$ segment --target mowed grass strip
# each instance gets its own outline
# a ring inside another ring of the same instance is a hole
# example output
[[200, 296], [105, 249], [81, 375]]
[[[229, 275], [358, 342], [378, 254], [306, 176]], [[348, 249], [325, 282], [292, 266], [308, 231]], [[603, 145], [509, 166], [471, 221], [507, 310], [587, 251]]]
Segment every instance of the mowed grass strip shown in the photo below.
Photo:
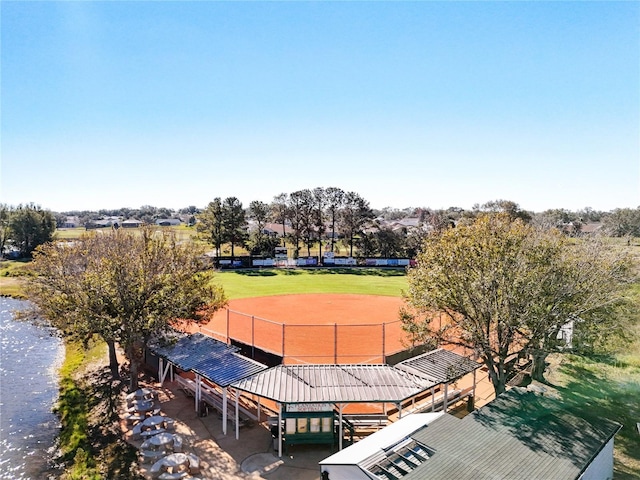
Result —
[[355, 268], [320, 268], [316, 269], [274, 269], [221, 271], [216, 274], [215, 279], [224, 289], [225, 293], [229, 299], [234, 299], [275, 295], [315, 293], [350, 294], [375, 295], [400, 297], [408, 285], [405, 269]]

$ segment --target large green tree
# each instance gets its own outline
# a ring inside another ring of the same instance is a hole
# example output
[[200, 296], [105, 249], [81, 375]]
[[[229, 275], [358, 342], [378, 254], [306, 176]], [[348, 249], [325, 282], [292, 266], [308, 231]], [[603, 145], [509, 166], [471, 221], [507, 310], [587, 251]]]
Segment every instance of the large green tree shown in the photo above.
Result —
[[314, 211], [313, 218], [314, 228], [317, 236], [319, 247], [319, 262], [322, 258], [322, 249], [324, 236], [326, 228], [325, 225], [325, 210], [328, 200], [326, 191], [323, 187], [318, 187], [313, 190]]
[[254, 227], [251, 232], [248, 243], [249, 248], [252, 255], [257, 255], [272, 256], [274, 252], [274, 248], [278, 245], [278, 239], [271, 235], [265, 234], [264, 229], [270, 217], [271, 210], [269, 205], [261, 201], [252, 201], [249, 206], [248, 213], [249, 218], [254, 221]]
[[300, 240], [303, 237], [305, 221], [305, 215], [308, 211], [307, 206], [307, 195], [304, 190], [292, 192], [288, 197], [287, 212], [292, 231], [291, 236], [292, 241], [295, 246], [294, 255], [295, 259], [299, 256]]
[[248, 237], [246, 215], [241, 202], [235, 197], [229, 197], [224, 200], [222, 206], [223, 226], [225, 239], [231, 244], [231, 256], [235, 256], [235, 246], [244, 246]]
[[573, 243], [555, 230], [539, 230], [506, 214], [481, 215], [473, 224], [446, 229], [428, 237], [417, 258], [417, 266], [408, 273], [408, 288], [405, 294], [406, 308], [402, 313], [405, 328], [417, 341], [462, 346], [475, 352], [486, 366], [497, 395], [503, 392], [513, 367], [510, 360], [519, 356], [530, 356], [534, 363], [534, 373], [540, 379], [547, 354], [558, 347], [558, 332], [568, 322], [573, 321], [576, 332], [590, 331], [589, 338], [596, 338], [599, 332], [613, 332], [625, 318], [620, 311], [628, 302], [627, 289], [633, 275], [628, 258], [601, 243], [591, 244], [588, 240]]
[[198, 222], [196, 228], [199, 233], [204, 240], [210, 243], [214, 246], [216, 256], [220, 256], [222, 245], [225, 241], [225, 237], [224, 218], [222, 202], [220, 198], [216, 197], [201, 213], [197, 215]]
[[344, 234], [349, 246], [349, 255], [353, 257], [353, 249], [356, 236], [361, 235], [365, 227], [370, 223], [374, 216], [368, 202], [358, 194], [354, 192], [347, 192], [344, 196], [342, 207], [340, 211], [339, 216], [341, 230]]
[[10, 237], [10, 220], [11, 210], [9, 206], [5, 204], [0, 204], [0, 258], [2, 258], [7, 242]]
[[161, 336], [181, 321], [199, 321], [226, 303], [222, 288], [212, 284], [211, 271], [204, 269], [200, 250], [191, 243], [179, 243], [171, 232], [159, 232], [145, 228], [136, 232], [120, 230], [86, 236], [71, 244], [59, 242], [46, 244], [35, 252], [33, 264], [34, 276], [27, 285], [27, 293], [37, 312], [65, 335], [83, 338], [95, 334], [101, 336], [109, 346], [111, 371], [117, 377], [118, 367], [115, 351], [116, 343], [122, 347], [130, 365], [131, 390], [137, 388], [139, 367], [142, 361], [145, 348], [152, 337]]
[[613, 211], [608, 215], [604, 217], [603, 225], [608, 234], [617, 237], [640, 237], [640, 207], [634, 209], [628, 208], [620, 208]]
[[288, 216], [288, 209], [289, 195], [286, 193], [282, 193], [275, 196], [271, 204], [270, 205], [273, 221], [280, 224], [282, 228], [282, 232], [281, 239], [282, 237], [283, 246], [286, 246], [286, 224]]
[[334, 252], [334, 248], [336, 235], [336, 223], [339, 217], [339, 212], [343, 204], [345, 193], [342, 189], [335, 187], [328, 187], [325, 191], [327, 215], [331, 224], [331, 237], [330, 244], [331, 252]]
[[13, 245], [18, 248], [21, 255], [28, 257], [40, 245], [52, 240], [55, 231], [56, 225], [55, 217], [51, 211], [42, 209], [41, 207], [33, 204], [21, 205], [9, 212], [9, 237]]

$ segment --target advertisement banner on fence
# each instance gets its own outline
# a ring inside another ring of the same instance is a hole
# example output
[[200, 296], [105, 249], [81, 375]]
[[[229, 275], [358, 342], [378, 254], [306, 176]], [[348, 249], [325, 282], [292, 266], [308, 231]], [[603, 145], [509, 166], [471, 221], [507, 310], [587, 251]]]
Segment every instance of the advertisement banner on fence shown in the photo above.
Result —
[[252, 265], [258, 267], [271, 267], [275, 265], [275, 261], [271, 258], [266, 258], [268, 259], [256, 259], [252, 260]]
[[298, 266], [316, 266], [317, 264], [317, 258], [315, 257], [309, 257], [305, 258], [298, 258], [296, 262], [297, 267]]
[[349, 257], [347, 258], [336, 258], [335, 261], [335, 265], [347, 265], [352, 266], [356, 265], [356, 261], [353, 257]]
[[323, 258], [323, 264], [328, 265], [334, 265], [335, 263], [335, 256], [334, 252], [325, 252]]

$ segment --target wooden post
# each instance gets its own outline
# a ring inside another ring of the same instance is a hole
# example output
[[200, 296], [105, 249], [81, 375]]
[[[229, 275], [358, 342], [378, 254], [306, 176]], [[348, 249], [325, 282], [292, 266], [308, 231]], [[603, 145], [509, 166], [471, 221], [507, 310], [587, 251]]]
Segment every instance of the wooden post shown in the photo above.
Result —
[[432, 402], [431, 411], [434, 412], [435, 410], [435, 386], [432, 386], [431, 389]]
[[195, 410], [200, 416], [200, 405], [201, 383], [201, 378], [199, 374], [196, 374], [196, 389], [194, 399], [195, 397]]
[[446, 382], [444, 386], [444, 390], [443, 411], [445, 413], [447, 412], [448, 392], [448, 382]]
[[[260, 397], [257, 397], [257, 419], [258, 423], [261, 423], [261, 406]], [[253, 395], [254, 402], [255, 401], [255, 395]]]

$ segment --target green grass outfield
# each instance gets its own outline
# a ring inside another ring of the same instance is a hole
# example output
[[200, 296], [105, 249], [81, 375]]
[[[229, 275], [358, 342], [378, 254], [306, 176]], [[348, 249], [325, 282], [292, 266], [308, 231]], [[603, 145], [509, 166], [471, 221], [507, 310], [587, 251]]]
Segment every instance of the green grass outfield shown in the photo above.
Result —
[[357, 268], [320, 268], [318, 269], [273, 269], [220, 271], [214, 277], [216, 282], [222, 285], [228, 298], [233, 299], [274, 295], [314, 293], [355, 294], [390, 296], [400, 297], [407, 286], [406, 270], [402, 269]]

